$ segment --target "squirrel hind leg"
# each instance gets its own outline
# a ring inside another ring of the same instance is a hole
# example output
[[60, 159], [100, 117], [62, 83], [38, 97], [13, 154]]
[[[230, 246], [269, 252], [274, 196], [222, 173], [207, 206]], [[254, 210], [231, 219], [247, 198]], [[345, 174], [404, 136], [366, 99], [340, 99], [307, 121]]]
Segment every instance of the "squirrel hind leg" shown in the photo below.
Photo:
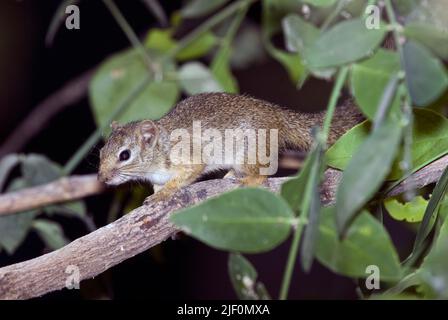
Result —
[[268, 176], [260, 174], [260, 166], [258, 165], [245, 165], [240, 168], [242, 173], [244, 174], [244, 177], [240, 179], [240, 183], [244, 186], [258, 186], [262, 185], [266, 181]]

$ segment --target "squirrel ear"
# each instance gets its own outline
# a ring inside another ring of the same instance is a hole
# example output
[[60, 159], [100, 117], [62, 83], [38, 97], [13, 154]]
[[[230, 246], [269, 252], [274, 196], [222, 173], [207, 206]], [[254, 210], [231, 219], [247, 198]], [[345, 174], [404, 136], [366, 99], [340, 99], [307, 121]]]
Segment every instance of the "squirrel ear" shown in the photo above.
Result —
[[113, 121], [110, 126], [113, 131], [114, 131], [121, 127], [119, 123], [117, 121]]
[[140, 131], [141, 133], [143, 138], [143, 142], [152, 146], [154, 145], [157, 139], [159, 131], [156, 125], [153, 121], [149, 120], [144, 120], [141, 122]]

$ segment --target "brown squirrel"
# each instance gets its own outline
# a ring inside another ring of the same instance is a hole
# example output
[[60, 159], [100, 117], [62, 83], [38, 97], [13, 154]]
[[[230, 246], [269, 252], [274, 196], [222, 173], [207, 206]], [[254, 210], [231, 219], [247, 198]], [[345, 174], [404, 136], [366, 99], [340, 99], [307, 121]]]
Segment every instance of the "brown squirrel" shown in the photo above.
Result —
[[[266, 164], [260, 164], [258, 157], [254, 163], [231, 162], [214, 164], [188, 161], [187, 156], [181, 155], [173, 155], [173, 151], [180, 138], [193, 134], [193, 142], [187, 146], [188, 152], [198, 145], [200, 152], [205, 150], [201, 143], [204, 138], [195, 139], [192, 125], [193, 121], [200, 121], [201, 129], [209, 129], [224, 136], [227, 129], [256, 130], [278, 130], [278, 150], [292, 148], [306, 151], [311, 147], [313, 140], [311, 129], [322, 124], [325, 113], [302, 113], [281, 108], [271, 103], [244, 95], [221, 93], [205, 93], [192, 96], [180, 102], [166, 115], [157, 121], [143, 120], [122, 125], [112, 122], [112, 132], [106, 143], [100, 152], [100, 166], [98, 176], [99, 180], [109, 185], [116, 185], [135, 180], [150, 181], [154, 186], [156, 193], [151, 199], [156, 201], [165, 200], [181, 187], [192, 183], [205, 173], [219, 169], [230, 169], [230, 175], [243, 175], [241, 182], [245, 185], [258, 185], [263, 183], [267, 176], [259, 172]], [[327, 143], [332, 144], [346, 131], [362, 121], [363, 117], [353, 103], [350, 102], [336, 109]], [[178, 129], [184, 129], [175, 141], [170, 135]], [[240, 147], [247, 151], [249, 147], [246, 141], [241, 141]], [[273, 152], [272, 141], [268, 139], [267, 146], [268, 152]], [[261, 138], [258, 132], [256, 138]]]

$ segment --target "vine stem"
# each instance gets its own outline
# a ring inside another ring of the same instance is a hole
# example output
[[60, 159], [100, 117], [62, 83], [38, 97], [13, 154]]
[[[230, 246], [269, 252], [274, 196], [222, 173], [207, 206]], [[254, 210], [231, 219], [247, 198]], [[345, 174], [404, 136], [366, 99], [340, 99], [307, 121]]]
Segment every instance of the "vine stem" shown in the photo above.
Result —
[[[149, 75], [136, 86], [134, 90], [127, 95], [107, 120], [104, 125], [96, 129], [84, 143], [67, 162], [63, 169], [63, 173], [67, 175], [71, 173], [91, 149], [99, 140], [102, 134], [107, 128], [110, 122], [117, 118], [117, 116], [121, 114], [144, 89], [151, 82], [151, 78]], [[248, 3], [258, 1], [256, 0], [240, 0], [222, 10], [221, 12], [213, 16], [200, 25], [179, 42], [176, 47], [169, 52], [162, 58], [162, 62], [172, 58], [179, 52], [194, 41], [198, 37], [218, 24], [238, 10], [249, 1]]]
[[[411, 151], [413, 142], [412, 131], [414, 119], [413, 120], [412, 104], [409, 92], [403, 84], [402, 88], [403, 104], [403, 120], [405, 124], [404, 134], [404, 154], [402, 162], [403, 166], [402, 170], [404, 176], [409, 176], [412, 172], [412, 156]], [[403, 28], [398, 22], [392, 4], [391, 0], [385, 0], [384, 2], [391, 25], [395, 26], [392, 30], [396, 47], [400, 57], [401, 65], [401, 69], [405, 78], [406, 72], [404, 65], [404, 51], [403, 47], [404, 39], [402, 39], [399, 30]], [[415, 190], [410, 190], [406, 192], [405, 197], [410, 201], [415, 195]]]
[[134, 48], [137, 49], [143, 60], [149, 69], [151, 73], [155, 75], [157, 79], [161, 79], [160, 70], [151, 60], [145, 48], [136, 34], [130, 25], [117, 6], [113, 0], [103, 0], [103, 2], [110, 12]]
[[242, 5], [239, 11], [229, 27], [223, 40], [220, 44], [220, 47], [225, 49], [228, 50], [244, 18], [245, 17], [249, 7], [250, 2], [246, 0], [246, 4]]
[[[397, 21], [395, 13], [392, 5], [391, 0], [384, 0], [385, 5], [387, 14], [390, 21], [389, 21], [391, 25], [396, 26], [401, 26]], [[400, 56], [403, 71], [404, 71], [403, 64], [403, 56], [404, 58], [402, 42], [400, 38], [400, 35], [398, 31], [398, 28], [394, 27], [392, 30], [395, 44], [396, 44], [397, 50]]]
[[233, 14], [237, 11], [240, 10], [251, 3], [258, 1], [259, 0], [240, 0], [228, 6], [218, 13], [207, 20], [202, 24], [181, 40], [179, 41], [177, 46], [172, 49], [166, 54], [165, 58], [167, 59], [175, 57], [180, 51], [193, 41], [204, 33], [212, 28]]
[[307, 220], [306, 216], [309, 211], [311, 203], [312, 194], [310, 193], [314, 190], [311, 187], [311, 183], [315, 180], [318, 173], [318, 164], [315, 162], [311, 168], [310, 177], [307, 181], [307, 184], [305, 189], [304, 200], [301, 210], [300, 216], [294, 230], [294, 234], [291, 245], [285, 270], [280, 293], [279, 298], [281, 300], [286, 300], [289, 290], [292, 276], [296, 260], [299, 247], [300, 239], [302, 234], [304, 223], [301, 222]]
[[[337, 103], [339, 97], [348, 74], [349, 66], [344, 66], [339, 70], [327, 107], [327, 111], [322, 130], [322, 134], [318, 135], [319, 142], [326, 142], [330, 128], [331, 123]], [[281, 300], [285, 300], [288, 294], [294, 267], [297, 259], [297, 255], [301, 236], [303, 229], [303, 224], [297, 224], [295, 228], [291, 245], [288, 256], [287, 262], [284, 273], [279, 298]], [[310, 204], [311, 195], [310, 193], [312, 189], [310, 185], [317, 177], [319, 166], [315, 163], [312, 168], [309, 179], [307, 181], [304, 198], [304, 202], [301, 209], [301, 215], [299, 221], [302, 221], [303, 215], [308, 213]]]
[[345, 66], [340, 69], [336, 81], [332, 91], [328, 105], [327, 110], [322, 129], [323, 139], [326, 143], [330, 130], [331, 123], [334, 115], [335, 109], [343, 87], [348, 75], [349, 67]]
[[342, 0], [337, 3], [335, 10], [332, 11], [324, 21], [321, 26], [320, 31], [321, 29], [321, 32], [325, 31], [337, 17], [341, 12], [344, 8], [347, 3], [347, 1], [346, 0]]

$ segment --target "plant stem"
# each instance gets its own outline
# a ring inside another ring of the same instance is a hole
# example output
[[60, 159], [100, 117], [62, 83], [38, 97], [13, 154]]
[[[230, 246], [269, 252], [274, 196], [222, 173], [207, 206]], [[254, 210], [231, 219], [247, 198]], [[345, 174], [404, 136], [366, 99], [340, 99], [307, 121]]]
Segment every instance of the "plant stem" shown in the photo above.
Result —
[[[398, 52], [400, 56], [402, 68], [404, 72], [403, 63], [403, 56], [404, 58], [403, 51], [402, 40], [400, 39], [400, 35], [396, 27], [394, 27], [392, 33], [393, 31], [394, 41]], [[386, 0], [384, 1], [387, 13], [388, 16], [390, 21], [389, 21], [393, 26], [397, 26], [400, 25], [397, 21], [395, 13], [392, 5], [391, 0]]]
[[207, 20], [194, 30], [181, 40], [178, 43], [176, 47], [175, 47], [166, 54], [165, 58], [168, 59], [175, 57], [180, 51], [204, 33], [223, 21], [224, 20], [251, 2], [254, 2], [258, 0], [241, 0], [236, 2], [235, 2]]
[[250, 2], [246, 1], [247, 2], [243, 5], [242, 5], [239, 11], [229, 27], [226, 34], [221, 46], [225, 47], [229, 47], [233, 40], [239, 27], [241, 24], [248, 10]]
[[116, 21], [132, 45], [140, 54], [145, 63], [153, 74], [157, 74], [156, 78], [160, 79], [160, 68], [158, 68], [154, 65], [145, 48], [119, 9], [113, 0], [103, 0], [103, 2], [109, 10]]
[[[404, 85], [401, 87], [402, 95], [404, 98], [404, 104], [402, 108], [403, 114], [403, 119], [405, 123], [404, 136], [404, 146], [403, 144], [404, 152], [403, 161], [404, 165], [403, 172], [403, 176], [410, 176], [412, 169], [412, 156], [411, 152], [412, 148], [413, 115], [412, 110], [411, 100], [408, 89]], [[402, 26], [398, 22], [392, 5], [391, 0], [385, 0], [386, 9], [390, 22], [394, 27], [392, 30], [396, 47], [400, 57], [402, 73], [406, 76], [406, 72], [404, 66], [404, 53], [403, 46], [404, 40], [397, 29]], [[410, 201], [415, 196], [415, 190], [411, 189], [405, 193], [405, 198]]]
[[[300, 216], [298, 222], [295, 229], [291, 245], [288, 256], [287, 262], [284, 273], [279, 298], [281, 300], [285, 300], [288, 294], [295, 263], [297, 259], [297, 255], [300, 241], [303, 229], [303, 225], [302, 221], [308, 221], [308, 214], [310, 209], [313, 189], [313, 184], [318, 177], [317, 176], [319, 172], [319, 161], [313, 161], [310, 175], [306, 183], [304, 198], [301, 208]], [[315, 149], [315, 150], [311, 152], [321, 152]]]
[[[411, 176], [413, 164], [412, 154], [413, 136], [414, 115], [413, 115], [411, 103], [409, 95], [404, 85], [402, 87], [404, 92], [403, 95], [404, 95], [403, 112], [403, 119], [405, 123], [404, 133], [403, 150], [403, 162], [404, 166], [402, 169], [404, 176]], [[404, 196], [405, 200], [410, 201], [414, 198], [416, 193], [415, 188], [410, 187], [405, 193]], [[414, 184], [412, 176], [410, 179], [409, 183], [411, 186]]]
[[322, 33], [324, 31], [325, 31], [336, 18], [340, 13], [345, 6], [347, 2], [346, 0], [340, 0], [337, 4], [335, 9], [329, 14], [322, 24], [320, 29]]
[[[338, 99], [348, 74], [348, 66], [344, 66], [339, 70], [330, 98], [327, 108], [327, 111], [322, 129], [323, 133], [318, 136], [318, 144], [321, 143], [325, 144], [330, 130], [331, 123]], [[295, 230], [288, 256], [287, 264], [285, 269], [279, 299], [283, 300], [287, 298], [293, 271], [298, 252], [299, 244], [303, 228], [303, 225], [298, 225]], [[301, 210], [301, 218], [305, 218], [309, 211], [310, 205], [311, 194], [312, 190], [311, 185], [317, 178], [319, 166], [316, 162], [312, 167], [305, 191], [304, 200]]]
[[281, 300], [286, 300], [288, 294], [294, 267], [297, 255], [300, 240], [303, 228], [303, 224], [299, 223], [296, 227], [289, 251], [288, 258], [286, 266], [283, 277], [279, 298]]
[[348, 74], [348, 70], [349, 70], [348, 66], [343, 66], [340, 70], [336, 79], [335, 84], [333, 88], [329, 102], [327, 106], [327, 110], [322, 130], [322, 137], [325, 142], [327, 141], [330, 130], [331, 123], [340, 94]]
[[221, 68], [225, 67], [225, 60], [218, 58], [223, 56], [228, 57], [231, 49], [231, 45], [240, 26], [245, 17], [249, 7], [250, 2], [247, 1], [243, 7], [242, 5], [235, 17], [226, 31], [225, 36], [221, 40], [219, 44], [219, 49], [215, 51], [214, 57], [212, 61], [210, 66], [213, 72], [220, 72]]

